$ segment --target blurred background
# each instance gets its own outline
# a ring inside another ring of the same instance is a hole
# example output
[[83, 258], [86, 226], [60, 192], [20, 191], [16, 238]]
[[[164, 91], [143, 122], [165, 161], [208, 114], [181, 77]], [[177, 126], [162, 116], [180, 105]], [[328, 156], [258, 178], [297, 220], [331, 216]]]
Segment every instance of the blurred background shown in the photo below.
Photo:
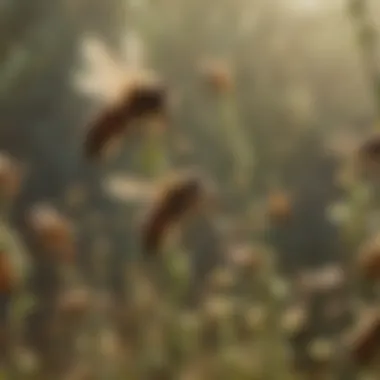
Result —
[[[72, 380], [97, 379], [197, 380], [380, 379], [380, 325], [380, 211], [379, 184], [380, 162], [379, 113], [380, 109], [379, 32], [380, 3], [373, 0], [59, 0], [0, 1], [0, 192], [1, 196], [0, 287], [0, 379]], [[117, 150], [107, 159], [93, 160], [84, 154], [89, 122], [125, 92], [126, 84], [150, 71], [164, 83], [170, 102], [168, 124], [153, 120], [124, 122], [143, 133], [123, 133]], [[141, 247], [148, 234], [142, 222], [154, 217], [154, 210], [170, 195], [172, 174], [190, 169], [199, 171], [211, 194], [199, 207], [183, 206], [194, 211], [185, 217], [156, 219], [164, 236], [157, 252], [148, 256]]]

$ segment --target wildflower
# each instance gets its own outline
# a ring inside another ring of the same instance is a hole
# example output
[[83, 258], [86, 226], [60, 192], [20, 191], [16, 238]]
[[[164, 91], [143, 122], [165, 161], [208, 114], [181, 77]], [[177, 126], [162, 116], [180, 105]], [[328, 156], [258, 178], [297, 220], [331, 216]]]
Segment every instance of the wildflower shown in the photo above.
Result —
[[256, 366], [256, 361], [254, 357], [252, 357], [252, 353], [245, 347], [237, 346], [229, 346], [222, 351], [221, 356], [222, 361], [227, 365], [227, 368], [229, 368], [235, 373], [248, 375], [252, 373]]
[[58, 301], [58, 309], [62, 315], [66, 316], [70, 316], [77, 317], [84, 315], [88, 310], [90, 306], [90, 297], [88, 291], [85, 289], [73, 289], [62, 294]]
[[345, 273], [342, 267], [338, 264], [332, 264], [330, 265], [326, 265], [316, 272], [316, 276], [319, 280], [317, 286], [322, 290], [331, 291], [335, 289], [340, 289], [345, 285], [346, 279]]
[[229, 262], [238, 268], [247, 270], [252, 273], [256, 273], [259, 268], [261, 267], [262, 263], [262, 253], [259, 247], [253, 247], [247, 244], [241, 244], [235, 245], [230, 247], [227, 252], [227, 258]]
[[234, 308], [234, 304], [232, 299], [228, 297], [224, 296], [210, 296], [206, 298], [206, 299], [203, 305], [206, 317], [210, 320], [219, 320], [227, 317], [232, 315]]
[[60, 257], [60, 259], [72, 261], [74, 250], [74, 233], [70, 221], [51, 206], [46, 204], [41, 204], [34, 207], [29, 214], [29, 220], [31, 228], [35, 234], [40, 243], [46, 250], [57, 253]]
[[269, 289], [273, 298], [275, 299], [282, 300], [288, 298], [289, 298], [290, 292], [290, 287], [288, 283], [288, 282], [281, 278], [274, 278], [271, 282]]
[[100, 350], [101, 351], [103, 356], [109, 359], [121, 357], [121, 344], [120, 340], [115, 331], [114, 331], [110, 329], [104, 329], [101, 333], [99, 338], [99, 342]]
[[207, 350], [211, 350], [214, 351], [217, 347], [219, 343], [219, 335], [220, 323], [224, 321], [230, 320], [234, 313], [234, 305], [230, 297], [223, 296], [207, 295], [203, 301], [200, 311], [201, 319], [201, 324], [200, 345]]
[[207, 84], [211, 89], [217, 93], [222, 94], [226, 93], [231, 92], [234, 86], [234, 83], [231, 72], [227, 65], [224, 62], [207, 60], [200, 63], [200, 70]]
[[304, 271], [300, 274], [296, 280], [300, 289], [305, 292], [310, 294], [317, 293], [325, 293], [330, 292], [334, 290], [340, 289], [344, 286], [346, 279], [345, 274], [343, 270], [340, 266], [335, 264], [331, 264], [316, 270], [310, 271]]
[[210, 275], [208, 280], [210, 288], [214, 290], [226, 290], [230, 289], [234, 286], [236, 282], [236, 278], [235, 274], [231, 269], [227, 268], [220, 267], [213, 270]]
[[37, 372], [41, 365], [40, 358], [33, 352], [25, 348], [21, 347], [20, 347], [16, 349], [16, 356], [19, 368], [25, 374], [34, 374]]
[[247, 325], [247, 327], [251, 330], [258, 330], [262, 329], [267, 319], [267, 313], [265, 309], [265, 307], [258, 305], [254, 306], [251, 306], [247, 311], [245, 314], [245, 318]]
[[343, 158], [346, 159], [350, 158], [357, 149], [358, 141], [358, 135], [352, 131], [347, 128], [336, 132], [333, 132], [325, 143], [325, 149], [328, 154], [331, 154], [339, 159]]
[[198, 175], [189, 174], [177, 177], [165, 187], [163, 192], [154, 204], [146, 220], [142, 230], [144, 252], [151, 253], [157, 251], [160, 247], [168, 231], [175, 225], [183, 220], [186, 216], [199, 210], [200, 203], [204, 199], [205, 191], [204, 184]]
[[64, 380], [93, 380], [95, 377], [95, 375], [90, 367], [84, 364], [77, 364], [67, 372], [67, 373], [64, 377], [63, 376]]
[[292, 205], [289, 197], [286, 193], [276, 190], [278, 191], [271, 192], [268, 197], [267, 203], [268, 211], [268, 216], [272, 223], [276, 224], [282, 224], [288, 221], [292, 214]]
[[334, 343], [330, 340], [322, 338], [320, 338], [313, 341], [309, 344], [308, 351], [311, 358], [314, 362], [321, 363], [326, 363], [330, 362], [333, 356], [334, 350], [335, 350]]
[[140, 178], [130, 177], [115, 174], [111, 176], [105, 181], [104, 186], [105, 189], [109, 195], [116, 199], [129, 202], [140, 201], [146, 201], [151, 199], [153, 195], [153, 190], [154, 188], [150, 182], [146, 180]]
[[349, 206], [348, 202], [338, 202], [328, 206], [326, 210], [326, 215], [330, 222], [331, 222], [336, 225], [344, 225], [350, 219], [351, 215], [351, 210]]
[[157, 81], [137, 80], [126, 89], [117, 100], [112, 103], [102, 110], [90, 124], [86, 137], [85, 144], [85, 153], [87, 157], [92, 158], [98, 157], [109, 143], [118, 139], [123, 134], [130, 131], [130, 124], [143, 117], [160, 116], [166, 119], [167, 107], [167, 91], [163, 84]]
[[203, 377], [202, 367], [196, 363], [192, 363], [187, 365], [181, 371], [180, 375], [179, 376], [179, 380], [195, 380], [202, 379]]
[[20, 189], [21, 188], [22, 172], [20, 165], [12, 158], [8, 155], [4, 153], [0, 153], [0, 195], [1, 199], [10, 200], [17, 196]]
[[288, 334], [293, 336], [297, 334], [305, 328], [308, 321], [308, 315], [306, 307], [302, 305], [296, 305], [286, 310], [282, 318], [282, 327]]
[[376, 353], [380, 351], [380, 311], [377, 309], [366, 310], [366, 311], [359, 320], [357, 325], [352, 332], [348, 335], [347, 341], [352, 358], [360, 364], [365, 364], [372, 360]]

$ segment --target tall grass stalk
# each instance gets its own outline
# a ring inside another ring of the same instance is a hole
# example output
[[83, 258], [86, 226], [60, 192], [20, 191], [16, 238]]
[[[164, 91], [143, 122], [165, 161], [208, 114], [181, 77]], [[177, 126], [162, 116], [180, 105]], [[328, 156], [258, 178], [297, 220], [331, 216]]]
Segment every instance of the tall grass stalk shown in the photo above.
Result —
[[[262, 348], [262, 360], [266, 378], [272, 380], [282, 380], [287, 378], [287, 370], [286, 359], [284, 355], [284, 342], [280, 328], [279, 318], [282, 312], [282, 308], [273, 291], [273, 287], [276, 277], [273, 257], [267, 257], [263, 270], [260, 274], [260, 278], [258, 282], [259, 289], [255, 292], [263, 301], [265, 305], [267, 319], [260, 340]], [[243, 135], [239, 121], [239, 114], [235, 97], [231, 94], [223, 94], [220, 101], [220, 105], [223, 124], [223, 130], [226, 143], [234, 160], [234, 166], [238, 176], [243, 176], [249, 185], [254, 173], [254, 169], [255, 159], [253, 147], [248, 142], [247, 138]]]
[[244, 136], [240, 121], [239, 113], [235, 97], [232, 93], [227, 93], [225, 94], [220, 94], [219, 105], [220, 109], [222, 133], [228, 153], [232, 158], [234, 171], [232, 181], [243, 181], [243, 184], [249, 184], [254, 174], [254, 167], [255, 161], [253, 144], [249, 144], [247, 137]]
[[[348, 8], [350, 16], [352, 20], [354, 30], [357, 38], [358, 46], [361, 52], [362, 58], [363, 69], [374, 94], [375, 103], [377, 116], [379, 117], [380, 111], [380, 72], [377, 61], [377, 53], [378, 33], [370, 18], [371, 14], [368, 0], [348, 0]], [[376, 123], [375, 129], [380, 129], [380, 124]]]
[[[351, 314], [354, 321], [357, 321], [360, 310], [358, 306], [359, 302], [363, 301], [362, 287], [361, 280], [355, 266], [355, 255], [360, 244], [366, 236], [367, 232], [365, 227], [366, 223], [366, 216], [371, 204], [374, 200], [370, 193], [370, 185], [364, 181], [355, 173], [353, 180], [349, 183], [346, 189], [346, 200], [350, 210], [350, 217], [342, 226], [342, 235], [345, 253], [345, 263], [348, 270], [349, 288], [350, 294], [353, 299]], [[376, 31], [369, 19], [369, 2], [366, 0], [348, 0], [347, 5], [349, 16], [350, 16], [362, 58], [363, 69], [371, 87], [374, 96], [375, 106], [375, 112], [378, 119], [380, 115], [380, 76], [376, 61], [376, 44], [377, 42]], [[359, 367], [351, 360], [349, 360], [347, 351], [345, 347], [341, 347], [342, 354], [338, 361], [337, 378], [352, 379], [359, 375]], [[378, 120], [373, 126], [373, 132], [378, 132], [379, 124]]]
[[[368, 0], [348, 0], [348, 9], [353, 25], [357, 37], [358, 45], [362, 55], [363, 69], [372, 88], [374, 96], [376, 117], [379, 119], [380, 115], [380, 73], [376, 59], [377, 45], [378, 40], [376, 30], [370, 19], [369, 4]], [[365, 230], [366, 220], [366, 215], [375, 200], [372, 191], [370, 184], [360, 178], [356, 172], [356, 178], [348, 185], [347, 192], [348, 203], [351, 209], [350, 218], [343, 227], [343, 233], [347, 243], [349, 252], [355, 252], [368, 231]], [[352, 277], [352, 289], [360, 298], [360, 286], [358, 278], [355, 274]], [[373, 125], [373, 132], [379, 132], [380, 124], [378, 119]], [[355, 265], [352, 261], [353, 257], [349, 255], [347, 264], [351, 268]]]

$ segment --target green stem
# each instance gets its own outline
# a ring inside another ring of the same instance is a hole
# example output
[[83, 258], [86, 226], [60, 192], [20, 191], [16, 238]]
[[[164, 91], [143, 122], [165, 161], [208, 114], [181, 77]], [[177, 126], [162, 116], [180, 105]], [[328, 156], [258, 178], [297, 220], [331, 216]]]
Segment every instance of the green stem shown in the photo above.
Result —
[[239, 114], [236, 103], [233, 97], [228, 94], [224, 94], [220, 101], [220, 114], [222, 117], [223, 137], [227, 148], [233, 158], [235, 174], [239, 176], [244, 176], [247, 182], [247, 184], [252, 177], [254, 168], [254, 156], [253, 147], [247, 143], [247, 139], [242, 132], [239, 120]]
[[263, 269], [259, 276], [260, 278], [261, 295], [265, 305], [266, 305], [266, 319], [262, 339], [262, 345], [263, 363], [267, 363], [263, 366], [265, 373], [265, 379], [272, 380], [284, 380], [290, 378], [286, 361], [285, 352], [285, 340], [282, 330], [281, 332], [280, 318], [282, 314], [282, 309], [281, 300], [278, 299], [278, 295], [274, 294], [273, 287], [273, 281], [276, 277], [274, 271], [274, 266], [273, 259], [268, 257]]
[[149, 133], [144, 140], [142, 148], [139, 154], [140, 154], [141, 166], [142, 170], [148, 177], [153, 178], [158, 177], [165, 172], [168, 166], [168, 163], [165, 156], [165, 151], [163, 142], [161, 138], [153, 133]]

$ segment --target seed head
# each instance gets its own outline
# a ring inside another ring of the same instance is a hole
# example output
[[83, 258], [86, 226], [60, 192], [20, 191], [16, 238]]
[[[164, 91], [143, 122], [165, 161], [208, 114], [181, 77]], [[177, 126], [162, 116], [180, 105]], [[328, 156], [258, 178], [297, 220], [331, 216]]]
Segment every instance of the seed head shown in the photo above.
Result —
[[22, 171], [20, 165], [12, 158], [8, 155], [4, 153], [0, 153], [0, 195], [1, 199], [10, 200], [17, 196], [19, 191], [21, 187], [22, 175]]
[[289, 197], [286, 193], [280, 191], [276, 191], [269, 194], [267, 203], [268, 210], [268, 214], [269, 218], [273, 224], [277, 225], [286, 223], [291, 218], [292, 212], [292, 206], [291, 201]]
[[74, 233], [70, 221], [50, 205], [41, 204], [34, 207], [31, 211], [28, 217], [31, 228], [43, 248], [50, 252], [57, 253], [60, 257], [60, 259], [66, 260], [70, 260], [73, 258], [74, 250]]
[[234, 86], [234, 83], [231, 72], [228, 67], [224, 62], [212, 61], [203, 61], [200, 66], [200, 70], [205, 80], [207, 85], [216, 93], [222, 94], [231, 92]]

